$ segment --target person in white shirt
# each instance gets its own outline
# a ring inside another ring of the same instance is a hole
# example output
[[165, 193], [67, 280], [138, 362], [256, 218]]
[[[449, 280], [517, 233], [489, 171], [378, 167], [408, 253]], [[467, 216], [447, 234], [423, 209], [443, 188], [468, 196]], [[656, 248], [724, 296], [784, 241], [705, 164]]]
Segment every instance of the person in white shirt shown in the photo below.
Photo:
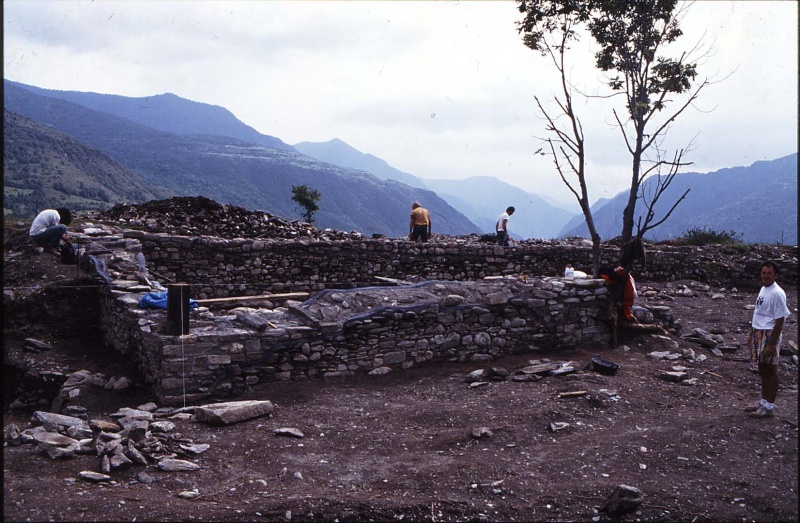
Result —
[[510, 216], [514, 214], [515, 210], [514, 206], [509, 206], [504, 213], [500, 215], [496, 223], [496, 228], [497, 244], [503, 246], [508, 246], [508, 224]]
[[778, 265], [771, 261], [764, 261], [761, 266], [761, 279], [763, 285], [758, 295], [753, 315], [751, 331], [747, 342], [750, 353], [750, 362], [757, 362], [761, 381], [761, 399], [758, 405], [752, 405], [744, 408], [752, 417], [763, 418], [772, 416], [779, 385], [778, 364], [784, 321], [790, 314], [786, 301], [786, 295], [783, 289], [776, 282], [779, 272]]
[[46, 209], [39, 213], [33, 220], [29, 233], [31, 240], [37, 245], [42, 247], [48, 252], [52, 254], [59, 255], [59, 248], [61, 241], [65, 236], [67, 229], [72, 220], [71, 212], [66, 208], [59, 208], [55, 209]]

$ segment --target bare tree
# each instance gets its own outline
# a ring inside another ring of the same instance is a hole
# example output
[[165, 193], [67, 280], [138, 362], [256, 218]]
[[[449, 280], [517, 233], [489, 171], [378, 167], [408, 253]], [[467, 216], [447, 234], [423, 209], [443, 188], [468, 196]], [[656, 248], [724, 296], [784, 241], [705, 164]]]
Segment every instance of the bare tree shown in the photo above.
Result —
[[[581, 209], [592, 240], [592, 265], [593, 277], [599, 277], [601, 238], [596, 229], [591, 211], [586, 180], [585, 139], [582, 125], [573, 105], [573, 87], [567, 79], [565, 66], [566, 56], [570, 41], [577, 38], [574, 28], [581, 20], [580, 12], [554, 12], [547, 20], [550, 24], [548, 32], [540, 38], [532, 38], [526, 33], [524, 39], [526, 45], [550, 58], [560, 76], [561, 98], [554, 96], [559, 113], [554, 116], [544, 106], [538, 96], [534, 96], [537, 106], [547, 122], [546, 129], [552, 136], [544, 139], [548, 146], [556, 169], [562, 181], [576, 199]], [[562, 116], [566, 117], [566, 124], [561, 127], [556, 121]], [[519, 31], [525, 31], [522, 26]]]
[[[681, 162], [686, 150], [682, 150], [669, 161], [665, 160], [661, 144], [673, 123], [697, 98], [709, 81], [705, 78], [692, 89], [692, 83], [697, 75], [697, 63], [689, 53], [683, 53], [677, 58], [668, 58], [658, 55], [662, 48], [678, 39], [682, 34], [679, 25], [685, 13], [686, 7], [678, 9], [678, 0], [647, 0], [634, 2], [604, 0], [593, 3], [597, 6], [588, 25], [591, 33], [600, 48], [596, 56], [596, 64], [600, 70], [617, 74], [607, 82], [610, 88], [624, 96], [627, 110], [625, 119], [614, 109], [614, 117], [632, 159], [631, 179], [627, 204], [623, 214], [621, 237], [623, 245], [634, 237], [635, 210], [642, 182], [653, 169], [644, 167], [651, 164], [659, 170], [664, 167], [671, 171], [670, 181], [679, 168], [691, 164]], [[662, 113], [673, 100], [673, 95], [687, 95], [670, 114]], [[661, 184], [647, 211], [651, 214], [658, 197], [669, 184]], [[645, 232], [639, 228], [635, 237], [640, 240]], [[655, 159], [647, 157], [651, 151]], [[649, 229], [658, 225], [651, 223]]]

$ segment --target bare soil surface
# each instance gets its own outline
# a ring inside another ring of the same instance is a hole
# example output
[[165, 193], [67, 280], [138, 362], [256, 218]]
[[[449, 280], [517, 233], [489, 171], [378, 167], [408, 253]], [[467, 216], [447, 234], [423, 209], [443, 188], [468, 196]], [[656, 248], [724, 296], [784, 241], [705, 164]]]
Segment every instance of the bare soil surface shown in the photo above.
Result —
[[[80, 470], [100, 471], [100, 457], [85, 454], [68, 460], [52, 460], [31, 445], [3, 446], [4, 521], [775, 521], [798, 521], [798, 372], [786, 342], [797, 342], [797, 288], [786, 288], [792, 314], [785, 328], [780, 390], [773, 419], [753, 419], [741, 410], [760, 398], [760, 379], [750, 368], [744, 344], [759, 282], [743, 282], [736, 292], [725, 288], [723, 300], [710, 298], [717, 287], [687, 281], [666, 283], [638, 282], [642, 305], [665, 305], [671, 307], [681, 328], [664, 337], [623, 331], [620, 347], [577, 347], [571, 351], [527, 353], [484, 364], [436, 364], [386, 375], [259, 385], [241, 399], [264, 399], [275, 403], [275, 414], [230, 426], [211, 426], [191, 420], [173, 420], [181, 437], [211, 448], [193, 459], [202, 468], [192, 472], [162, 472], [153, 465], [112, 472], [112, 483], [94, 484], [77, 478]], [[71, 372], [81, 369], [134, 379], [134, 385], [122, 392], [101, 392], [86, 403], [90, 418], [108, 420], [119, 407], [136, 407], [152, 399], [133, 366], [99, 343], [94, 332], [75, 339], [55, 339], [34, 322], [7, 322], [4, 326], [4, 426], [30, 427], [33, 409], [9, 410], [20, 369]], [[74, 277], [75, 266], [62, 266], [54, 256], [26, 254], [5, 259], [4, 288], [18, 290]], [[575, 362], [576, 372], [531, 382], [493, 381], [473, 388], [464, 379], [473, 370], [498, 366], [511, 371], [544, 359]], [[615, 518], [597, 510], [620, 484], [641, 489], [644, 499], [636, 511]], [[726, 345], [740, 347], [720, 356], [680, 336], [697, 328], [722, 335]], [[621, 366], [611, 377], [584, 369], [595, 353]], [[706, 360], [657, 360], [647, 355], [656, 350], [681, 354], [687, 348]], [[53, 343], [53, 351], [27, 352], [22, 340], [31, 337]], [[676, 365], [685, 367], [687, 379], [675, 383], [659, 376]], [[695, 296], [664, 298], [659, 290], [693, 288]], [[275, 429], [299, 428], [304, 438], [275, 436]], [[136, 479], [142, 470], [156, 480], [150, 484]], [[179, 498], [179, 493], [196, 490], [194, 499]]]

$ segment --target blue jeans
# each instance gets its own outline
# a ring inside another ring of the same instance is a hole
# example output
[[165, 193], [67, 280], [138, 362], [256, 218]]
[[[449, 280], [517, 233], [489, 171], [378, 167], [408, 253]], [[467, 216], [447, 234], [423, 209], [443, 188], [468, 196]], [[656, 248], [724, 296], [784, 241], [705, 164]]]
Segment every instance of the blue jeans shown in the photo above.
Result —
[[508, 236], [506, 231], [496, 231], [497, 239], [497, 244], [503, 246], [507, 246], [509, 245], [508, 240]]
[[67, 230], [67, 225], [59, 224], [47, 228], [46, 230], [38, 234], [31, 236], [32, 241], [41, 247], [58, 247], [63, 236]]

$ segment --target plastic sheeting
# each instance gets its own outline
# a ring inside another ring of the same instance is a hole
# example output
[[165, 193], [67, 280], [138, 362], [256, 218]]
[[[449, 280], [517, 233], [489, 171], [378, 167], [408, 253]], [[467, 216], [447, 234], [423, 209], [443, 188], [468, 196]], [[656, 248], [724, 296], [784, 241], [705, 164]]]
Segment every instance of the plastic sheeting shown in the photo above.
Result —
[[105, 281], [108, 288], [111, 289], [112, 278], [110, 276], [108, 272], [106, 263], [101, 259], [97, 257], [89, 254], [86, 258], [88, 262], [94, 269], [97, 274]]
[[[141, 298], [138, 304], [139, 308], [150, 308], [167, 309], [167, 292], [150, 292]], [[190, 299], [189, 304], [190, 308], [194, 308], [199, 307], [199, 303], [195, 300]]]

